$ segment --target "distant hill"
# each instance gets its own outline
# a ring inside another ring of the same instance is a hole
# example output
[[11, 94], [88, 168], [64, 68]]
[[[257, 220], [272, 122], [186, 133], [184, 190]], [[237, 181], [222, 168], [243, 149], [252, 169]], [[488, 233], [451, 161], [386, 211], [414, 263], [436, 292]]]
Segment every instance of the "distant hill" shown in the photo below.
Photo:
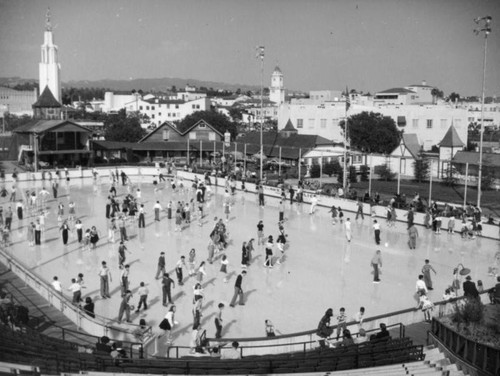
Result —
[[[116, 80], [107, 79], [92, 81], [84, 80], [63, 82], [62, 87], [91, 88], [107, 88], [119, 91], [137, 90], [141, 89], [146, 92], [149, 91], [166, 91], [175, 85], [178, 90], [183, 88], [187, 85], [199, 87], [203, 87], [216, 89], [223, 89], [231, 91], [235, 91], [239, 88], [244, 92], [249, 90], [254, 91], [260, 91], [260, 86], [240, 84], [231, 84], [218, 82], [197, 80], [193, 79], [171, 78], [154, 78], [150, 79]], [[20, 85], [29, 82], [38, 82], [38, 79], [26, 79], [18, 77], [0, 77], [0, 86], [11, 86]]]

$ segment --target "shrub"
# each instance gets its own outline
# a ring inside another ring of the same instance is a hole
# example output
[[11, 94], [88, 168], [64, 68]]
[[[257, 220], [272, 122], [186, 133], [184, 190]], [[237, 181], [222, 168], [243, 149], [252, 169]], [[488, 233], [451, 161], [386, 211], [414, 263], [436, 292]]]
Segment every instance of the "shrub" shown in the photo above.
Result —
[[363, 182], [369, 181], [369, 176], [370, 170], [369, 166], [365, 165], [361, 165], [360, 168], [360, 180]]
[[485, 308], [481, 301], [477, 299], [465, 299], [464, 303], [462, 304], [457, 303], [455, 306], [455, 310], [452, 314], [452, 321], [459, 325], [462, 323], [467, 326], [471, 324], [479, 324], [483, 322], [484, 318], [484, 314]]
[[349, 182], [352, 183], [356, 183], [357, 181], [357, 174], [356, 167], [351, 165], [350, 167], [349, 165], [349, 176], [348, 174]]
[[390, 181], [394, 180], [396, 176], [396, 173], [392, 172], [392, 171], [388, 165], [380, 165], [382, 166], [377, 166], [379, 171], [378, 172], [379, 175], [381, 180]]
[[319, 178], [320, 176], [320, 166], [317, 164], [313, 164], [310, 169], [310, 177], [313, 178]]
[[333, 163], [329, 162], [330, 163], [326, 163], [323, 168], [323, 173], [327, 174], [330, 178], [335, 172], [335, 165]]

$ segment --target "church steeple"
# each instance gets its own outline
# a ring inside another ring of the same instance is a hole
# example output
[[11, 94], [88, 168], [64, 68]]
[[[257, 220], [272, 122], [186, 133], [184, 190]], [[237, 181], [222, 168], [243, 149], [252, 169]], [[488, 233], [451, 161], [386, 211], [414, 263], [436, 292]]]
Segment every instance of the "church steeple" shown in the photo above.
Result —
[[58, 49], [53, 40], [53, 32], [52, 34], [53, 27], [51, 21], [51, 15], [50, 8], [47, 8], [44, 37], [44, 42], [41, 48], [41, 61], [39, 65], [39, 92], [41, 93], [48, 87], [57, 101], [61, 101], [60, 74], [60, 66], [58, 62]]

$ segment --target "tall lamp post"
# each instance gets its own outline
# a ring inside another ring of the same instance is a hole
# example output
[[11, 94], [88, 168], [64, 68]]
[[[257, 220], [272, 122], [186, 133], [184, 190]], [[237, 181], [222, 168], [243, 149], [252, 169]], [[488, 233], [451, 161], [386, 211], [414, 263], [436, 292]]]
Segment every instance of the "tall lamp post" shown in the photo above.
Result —
[[489, 15], [484, 17], [479, 17], [474, 20], [476, 24], [481, 25], [476, 29], [474, 31], [477, 35], [484, 32], [484, 45], [483, 68], [482, 86], [481, 113], [480, 143], [479, 150], [478, 179], [477, 207], [480, 208], [481, 202], [481, 183], [482, 179], [483, 159], [483, 147], [484, 125], [484, 113], [485, 91], [486, 64], [487, 48], [487, 38], [491, 30], [490, 24], [492, 19]]
[[260, 94], [260, 113], [261, 117], [260, 122], [260, 180], [262, 183], [263, 175], [263, 76], [264, 66], [265, 46], [257, 46], [257, 56], [261, 61], [261, 71]]

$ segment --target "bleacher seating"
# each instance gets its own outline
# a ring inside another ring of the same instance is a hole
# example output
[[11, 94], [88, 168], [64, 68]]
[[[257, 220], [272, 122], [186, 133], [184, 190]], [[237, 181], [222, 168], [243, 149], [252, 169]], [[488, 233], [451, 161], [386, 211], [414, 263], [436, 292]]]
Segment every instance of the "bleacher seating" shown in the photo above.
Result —
[[223, 360], [211, 357], [189, 357], [177, 359], [117, 359], [107, 356], [86, 353], [77, 345], [31, 332], [26, 333], [4, 330], [0, 347], [0, 360], [39, 367], [42, 374], [76, 373], [80, 371], [102, 371], [116, 373], [123, 372], [131, 374], [220, 374], [244, 374], [289, 373], [328, 372], [419, 361], [424, 360], [423, 347], [414, 345], [409, 338], [399, 338], [377, 343], [367, 342], [361, 344], [334, 348], [319, 348], [313, 351], [285, 354], [253, 356], [239, 360]]

